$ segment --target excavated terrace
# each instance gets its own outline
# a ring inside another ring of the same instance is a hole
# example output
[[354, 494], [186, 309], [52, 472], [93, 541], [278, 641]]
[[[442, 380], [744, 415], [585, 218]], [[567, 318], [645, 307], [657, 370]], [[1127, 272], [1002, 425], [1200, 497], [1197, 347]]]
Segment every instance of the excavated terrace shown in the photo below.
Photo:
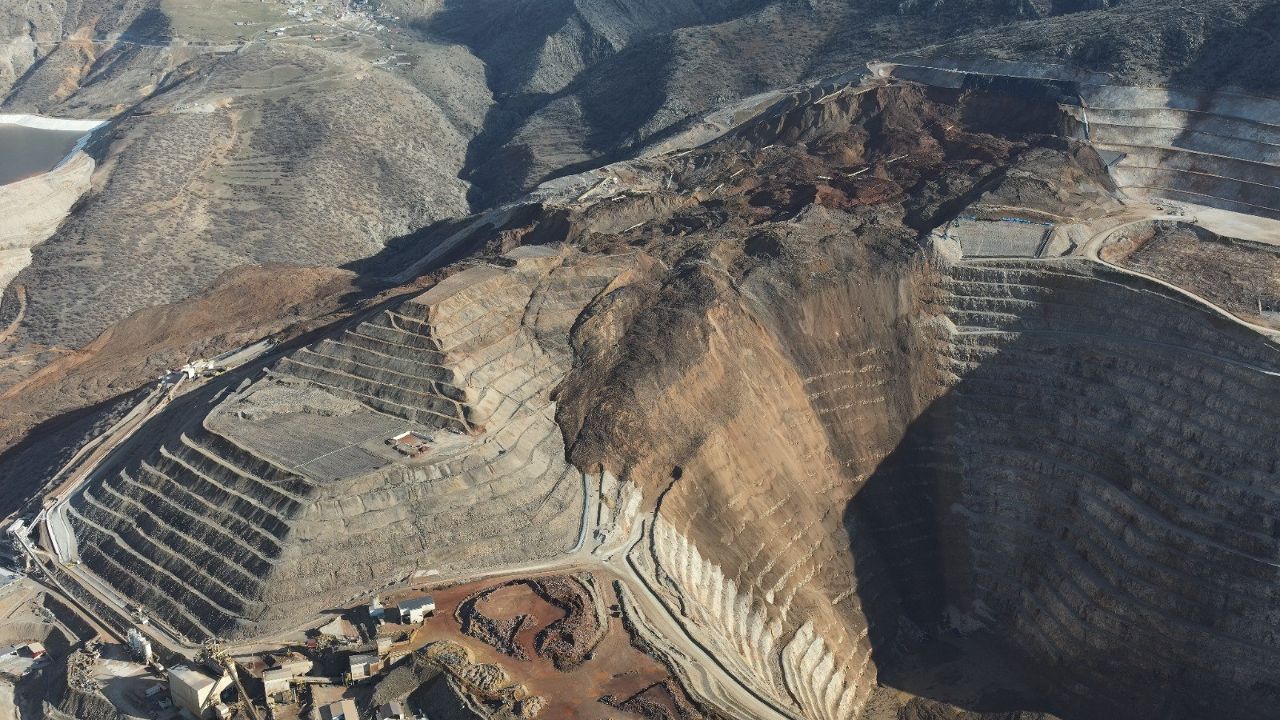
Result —
[[[584, 477], [567, 464], [549, 393], [568, 369], [567, 331], [578, 311], [618, 274], [616, 262], [533, 250], [519, 250], [503, 259], [509, 267], [482, 265], [462, 271], [414, 298], [278, 360], [261, 378], [230, 393], [203, 416], [182, 422], [115, 473], [85, 489], [70, 504], [83, 559], [93, 571], [191, 639], [263, 634], [291, 626], [323, 609], [418, 570], [460, 571], [527, 562], [571, 549], [580, 532]], [[402, 454], [391, 442], [404, 431], [425, 438], [431, 449], [415, 458]]]

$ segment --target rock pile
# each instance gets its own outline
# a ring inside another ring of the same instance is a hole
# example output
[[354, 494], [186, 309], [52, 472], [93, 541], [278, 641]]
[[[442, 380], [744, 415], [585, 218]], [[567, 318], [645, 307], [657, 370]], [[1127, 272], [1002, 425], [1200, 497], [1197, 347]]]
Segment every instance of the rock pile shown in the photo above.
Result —
[[608, 630], [607, 618], [592, 576], [583, 574], [572, 576], [547, 576], [534, 579], [529, 583], [541, 597], [565, 612], [565, 616], [540, 631], [535, 640], [538, 655], [550, 658], [558, 670], [565, 671], [575, 668], [589, 656], [604, 638]]
[[442, 669], [469, 694], [485, 705], [492, 718], [534, 718], [546, 703], [541, 698], [529, 694], [524, 685], [512, 682], [504, 669], [494, 664], [476, 663], [471, 652], [461, 645], [447, 641], [437, 641], [430, 644], [415, 653], [414, 664], [428, 663]]

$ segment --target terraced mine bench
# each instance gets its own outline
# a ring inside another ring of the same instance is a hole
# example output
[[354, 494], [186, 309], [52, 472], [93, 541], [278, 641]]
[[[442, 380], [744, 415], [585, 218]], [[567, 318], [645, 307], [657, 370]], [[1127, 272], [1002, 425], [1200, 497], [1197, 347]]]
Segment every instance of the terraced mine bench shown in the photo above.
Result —
[[[135, 599], [191, 639], [261, 633], [422, 568], [474, 569], [547, 557], [571, 548], [581, 532], [584, 481], [567, 463], [549, 392], [568, 369], [567, 332], [578, 311], [617, 275], [618, 262], [526, 249], [508, 256], [506, 267], [480, 266], [458, 273], [426, 292], [281, 359], [260, 379], [227, 396], [206, 415], [156, 421], [171, 429], [149, 455], [132, 458], [117, 472], [92, 484], [71, 500], [71, 517], [87, 566], [127, 596]], [[396, 451], [397, 437], [411, 437], [432, 451], [411, 457]]]

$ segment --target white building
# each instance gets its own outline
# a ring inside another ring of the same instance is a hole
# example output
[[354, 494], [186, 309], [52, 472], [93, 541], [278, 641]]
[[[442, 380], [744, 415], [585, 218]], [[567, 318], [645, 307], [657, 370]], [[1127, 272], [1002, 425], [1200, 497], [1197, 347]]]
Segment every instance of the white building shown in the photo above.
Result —
[[417, 624], [423, 622], [425, 618], [434, 614], [435, 608], [433, 597], [429, 595], [400, 602], [397, 608], [400, 615], [400, 622], [407, 624]]
[[360, 654], [350, 656], [349, 661], [349, 670], [352, 681], [367, 678], [376, 673], [382, 668], [377, 654]]
[[279, 696], [286, 695], [290, 692], [290, 680], [295, 676], [286, 669], [277, 668], [265, 671], [262, 675], [262, 679], [264, 687], [264, 694], [269, 698], [273, 700]]
[[[295, 655], [282, 660], [277, 667], [266, 671], [262, 675], [265, 696], [272, 699], [291, 695], [290, 681], [294, 678], [307, 674], [313, 667], [313, 662], [305, 657]], [[289, 698], [283, 698], [277, 701], [285, 702]]]
[[204, 673], [184, 665], [172, 667], [168, 670], [169, 688], [171, 697], [177, 706], [198, 718], [203, 718], [212, 710], [212, 706], [217, 702], [223, 690], [230, 686], [232, 679], [227, 673], [216, 679]]

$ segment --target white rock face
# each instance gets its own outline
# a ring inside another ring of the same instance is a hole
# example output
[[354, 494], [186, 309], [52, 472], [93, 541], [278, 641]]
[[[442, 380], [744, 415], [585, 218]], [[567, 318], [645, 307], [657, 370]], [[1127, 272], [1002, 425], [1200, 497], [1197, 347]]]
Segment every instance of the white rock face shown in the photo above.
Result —
[[[36, 129], [63, 131], [78, 131], [88, 133], [105, 124], [105, 121], [91, 119], [87, 120], [54, 118], [24, 113], [12, 114], [6, 114], [0, 113], [0, 124], [11, 124]], [[84, 143], [84, 139], [76, 147], [77, 151]]]
[[[717, 657], [754, 688], [779, 704], [796, 708], [803, 717], [819, 720], [837, 720], [860, 717], [877, 677], [866, 644], [858, 643], [849, 651], [863, 655], [854, 659], [838, 657], [807, 620], [787, 638], [788, 628], [801, 619], [784, 617], [784, 611], [758, 597], [751, 587], [741, 587], [666, 520], [659, 518], [654, 523], [654, 547], [658, 569], [668, 577], [668, 587], [676, 591], [692, 632], [702, 635], [701, 640], [717, 650]], [[858, 668], [852, 676], [845, 668]]]

